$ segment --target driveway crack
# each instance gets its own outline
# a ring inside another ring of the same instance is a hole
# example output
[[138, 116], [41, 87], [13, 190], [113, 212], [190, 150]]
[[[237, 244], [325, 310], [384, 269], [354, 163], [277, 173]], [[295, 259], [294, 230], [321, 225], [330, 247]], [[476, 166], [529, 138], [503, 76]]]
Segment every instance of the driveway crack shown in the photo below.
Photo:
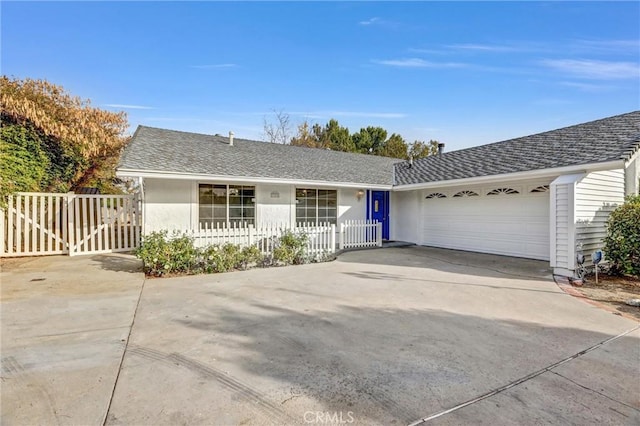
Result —
[[119, 363], [118, 368], [114, 382], [109, 399], [108, 405], [103, 418], [102, 425], [105, 426], [106, 424], [113, 400], [115, 392], [124, 360], [128, 347], [132, 331], [135, 321], [140, 303], [145, 284], [147, 280], [145, 277], [140, 288], [134, 311], [131, 322], [129, 326], [129, 330], [127, 335], [121, 357]]
[[627, 335], [639, 329], [640, 325], [633, 328], [622, 333], [604, 340], [575, 354], [555, 363], [541, 369], [505, 385], [448, 409], [417, 420], [408, 424], [408, 426], [416, 426], [445, 415], [456, 411], [491, 397], [530, 380], [541, 375], [546, 372], [552, 372], [553, 369], [588, 353], [602, 346]]
[[640, 409], [633, 406], [624, 402], [611, 397], [601, 392], [589, 387], [582, 384], [562, 374], [555, 371], [549, 371], [552, 373], [578, 386], [586, 390], [593, 392], [614, 402], [618, 403], [634, 410], [635, 411], [640, 412]]

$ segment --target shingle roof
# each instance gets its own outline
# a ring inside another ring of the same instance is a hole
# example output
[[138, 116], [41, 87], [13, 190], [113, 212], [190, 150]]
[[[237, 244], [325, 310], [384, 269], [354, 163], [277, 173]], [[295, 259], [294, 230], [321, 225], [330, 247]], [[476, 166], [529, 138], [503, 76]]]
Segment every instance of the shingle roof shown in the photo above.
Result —
[[226, 137], [161, 129], [140, 125], [122, 155], [118, 169], [186, 173], [221, 176], [302, 180], [342, 183], [385, 185], [392, 185], [392, 165], [400, 160], [390, 158], [268, 143], [235, 138], [233, 147], [229, 145]]
[[444, 153], [440, 156], [432, 156], [414, 161], [413, 166], [409, 168], [406, 162], [395, 165], [396, 185], [443, 181], [543, 169], [605, 162], [627, 159], [640, 148], [640, 110], [628, 113], [542, 133], [461, 150]]

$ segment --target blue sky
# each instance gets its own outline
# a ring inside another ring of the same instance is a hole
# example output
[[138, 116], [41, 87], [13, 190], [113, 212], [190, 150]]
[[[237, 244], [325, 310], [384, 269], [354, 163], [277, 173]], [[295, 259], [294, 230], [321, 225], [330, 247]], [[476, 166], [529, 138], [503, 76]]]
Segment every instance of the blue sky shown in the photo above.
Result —
[[275, 109], [289, 113], [294, 124], [304, 121], [324, 123], [333, 117], [352, 131], [371, 124], [402, 134], [408, 141], [436, 139], [446, 143], [447, 151], [529, 134], [639, 109], [640, 95], [640, 2], [504, 2], [248, 3], [88, 2], [34, 3], [2, 2], [2, 74], [18, 77], [44, 78], [103, 108], [127, 111], [133, 131], [138, 124], [190, 131], [225, 134], [232, 129], [237, 137], [262, 139], [262, 119]]

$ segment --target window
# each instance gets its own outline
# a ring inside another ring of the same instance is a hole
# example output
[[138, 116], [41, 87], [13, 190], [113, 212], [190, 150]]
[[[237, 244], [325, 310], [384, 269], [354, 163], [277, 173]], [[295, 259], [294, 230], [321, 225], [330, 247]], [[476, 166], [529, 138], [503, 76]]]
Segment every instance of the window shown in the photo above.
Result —
[[316, 224], [329, 222], [327, 223], [336, 224], [337, 218], [337, 190], [308, 189], [298, 188], [296, 191], [296, 223], [312, 223]]
[[199, 223], [200, 227], [221, 227], [233, 224], [255, 224], [255, 187], [247, 186], [229, 185], [199, 184]]
[[464, 190], [459, 192], [452, 196], [457, 198], [464, 197], [478, 196], [479, 194], [473, 191], [469, 190]]
[[540, 193], [549, 192], [549, 185], [542, 185], [532, 189], [530, 192], [533, 193]]
[[511, 188], [497, 188], [487, 193], [487, 195], [501, 195], [505, 194], [510, 195], [515, 194], [519, 194], [519, 191], [516, 190]]
[[431, 193], [425, 197], [426, 199], [441, 198], [446, 198], [446, 195], [442, 193], [437, 192], [435, 193]]

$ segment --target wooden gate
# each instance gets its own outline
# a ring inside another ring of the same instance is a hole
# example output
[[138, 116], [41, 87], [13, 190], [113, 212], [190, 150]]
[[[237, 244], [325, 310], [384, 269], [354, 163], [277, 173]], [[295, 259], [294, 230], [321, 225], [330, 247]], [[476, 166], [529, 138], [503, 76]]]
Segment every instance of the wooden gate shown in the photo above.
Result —
[[135, 249], [139, 245], [141, 228], [140, 203], [137, 195], [98, 195], [39, 193], [19, 193], [8, 197], [7, 209], [0, 209], [0, 234], [3, 242], [0, 248], [0, 257], [66, 254], [72, 255], [125, 251]]

